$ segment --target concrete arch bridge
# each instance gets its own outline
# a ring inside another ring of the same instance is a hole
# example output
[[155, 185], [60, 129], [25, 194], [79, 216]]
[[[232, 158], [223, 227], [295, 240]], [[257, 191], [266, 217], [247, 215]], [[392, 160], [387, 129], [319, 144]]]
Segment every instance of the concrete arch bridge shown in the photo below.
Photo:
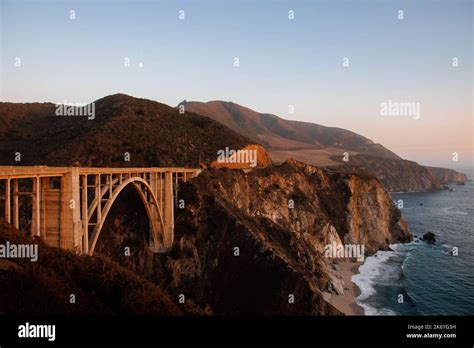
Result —
[[[75, 251], [80, 254], [93, 254], [106, 218], [114, 203], [124, 188], [132, 186], [140, 197], [148, 216], [150, 227], [149, 248], [156, 253], [165, 253], [172, 247], [174, 238], [174, 207], [177, 201], [178, 184], [198, 175], [201, 170], [190, 168], [98, 168], [76, 167], [18, 166], [0, 166], [0, 187], [3, 187], [3, 203], [6, 221], [20, 229], [20, 211], [19, 197], [25, 195], [31, 197], [31, 234], [41, 238], [49, 245]], [[24, 192], [19, 190], [28, 187]]]

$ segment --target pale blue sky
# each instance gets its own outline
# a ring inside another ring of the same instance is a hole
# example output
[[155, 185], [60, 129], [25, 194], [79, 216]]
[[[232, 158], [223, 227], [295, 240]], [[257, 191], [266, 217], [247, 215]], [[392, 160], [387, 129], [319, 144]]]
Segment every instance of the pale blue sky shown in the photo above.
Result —
[[[183, 99], [205, 101], [217, 99], [236, 102], [261, 112], [273, 113], [282, 117], [350, 129], [383, 144], [404, 157], [428, 164], [470, 166], [473, 160], [472, 70], [473, 8], [472, 1], [143, 1], [21, 1], [1, 0], [1, 53], [2, 63], [1, 100], [17, 102], [44, 101], [63, 101], [86, 102], [119, 92], [155, 100], [174, 106]], [[420, 102], [421, 118], [417, 121], [407, 117], [383, 118], [380, 114], [380, 103], [389, 99], [402, 102]], [[454, 151], [461, 153], [461, 163], [450, 163]], [[122, 66], [126, 56], [132, 61], [130, 69]], [[459, 67], [451, 67], [452, 57], [459, 57]], [[233, 67], [233, 57], [240, 57], [240, 68]], [[343, 57], [350, 58], [350, 67], [342, 67]], [[14, 66], [16, 56], [23, 60], [20, 69]], [[76, 10], [76, 20], [69, 20], [69, 10]], [[295, 20], [288, 20], [288, 10], [295, 10]], [[399, 9], [404, 10], [404, 20], [399, 20], [396, 14]], [[179, 20], [177, 12], [185, 10], [185, 20]], [[288, 115], [288, 105], [294, 105], [295, 113]]]

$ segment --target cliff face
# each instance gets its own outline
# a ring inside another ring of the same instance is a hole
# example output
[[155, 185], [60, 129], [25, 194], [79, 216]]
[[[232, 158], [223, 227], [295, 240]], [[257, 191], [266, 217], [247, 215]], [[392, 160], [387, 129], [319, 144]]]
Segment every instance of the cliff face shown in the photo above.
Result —
[[[175, 246], [170, 254], [156, 258], [152, 277], [170, 291], [186, 294], [202, 307], [209, 306], [214, 313], [237, 314], [284, 314], [301, 315], [310, 314], [323, 315], [340, 313], [323, 299], [321, 291], [343, 293], [344, 285], [332, 264], [337, 261], [324, 257], [324, 247], [328, 244], [363, 244], [368, 255], [379, 249], [387, 249], [390, 243], [410, 241], [412, 237], [405, 222], [378, 180], [372, 177], [363, 177], [351, 174], [328, 173], [323, 170], [290, 160], [280, 166], [256, 170], [246, 174], [241, 171], [209, 169], [180, 189], [180, 198], [185, 200], [186, 208], [178, 211], [175, 233]], [[295, 303], [289, 303], [289, 295], [294, 295]]]
[[[211, 167], [216, 168], [248, 169], [259, 167], [267, 167], [272, 165], [272, 161], [270, 156], [263, 146], [256, 144], [251, 144], [246, 146], [241, 149], [231, 149], [237, 151], [228, 156], [223, 156], [226, 158], [216, 160], [211, 163]], [[217, 153], [225, 153], [224, 148]]]
[[348, 172], [353, 172], [365, 174], [371, 174], [377, 176], [383, 184], [386, 189], [391, 192], [411, 192], [440, 190], [444, 188], [444, 182], [437, 177], [431, 170], [412, 161], [395, 159], [382, 159], [377, 157], [373, 157], [365, 155], [354, 155], [349, 157], [349, 162], [344, 162], [338, 157], [333, 159], [341, 164], [333, 167], [328, 167], [330, 170]]
[[429, 167], [424, 167], [427, 168], [430, 173], [440, 181], [443, 183], [463, 183], [468, 180], [467, 175], [463, 173], [458, 172], [454, 170], [445, 168]]

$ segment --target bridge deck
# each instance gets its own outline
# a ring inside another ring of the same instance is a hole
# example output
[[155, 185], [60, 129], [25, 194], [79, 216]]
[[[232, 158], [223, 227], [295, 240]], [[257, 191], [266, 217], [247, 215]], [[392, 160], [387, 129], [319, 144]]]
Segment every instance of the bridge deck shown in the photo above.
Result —
[[79, 168], [79, 174], [83, 175], [94, 174], [110, 174], [145, 173], [162, 173], [166, 172], [181, 173], [193, 173], [200, 172], [200, 169], [180, 167], [142, 167], [120, 168], [98, 167], [60, 167], [38, 166], [0, 166], [0, 179], [17, 178], [46, 177], [57, 176], [61, 176], [71, 171], [72, 168]]

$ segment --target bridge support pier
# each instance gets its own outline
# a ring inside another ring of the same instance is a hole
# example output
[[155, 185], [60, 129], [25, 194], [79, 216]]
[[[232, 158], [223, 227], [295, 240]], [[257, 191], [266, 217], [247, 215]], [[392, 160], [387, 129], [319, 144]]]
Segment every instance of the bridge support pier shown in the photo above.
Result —
[[41, 184], [41, 177], [34, 177], [33, 182], [32, 212], [31, 231], [31, 235], [39, 237], [42, 235], [41, 230], [41, 212], [40, 212], [42, 192], [41, 189], [42, 185]]
[[165, 249], [171, 248], [173, 243], [174, 237], [174, 207], [173, 184], [173, 172], [165, 172], [164, 188], [163, 217], [165, 229], [164, 233], [165, 235]]
[[5, 221], [9, 223], [11, 223], [11, 209], [10, 205], [11, 200], [10, 195], [11, 190], [10, 179], [8, 179], [6, 180], [5, 189]]
[[87, 175], [83, 175], [82, 178], [81, 212], [82, 230], [82, 238], [81, 242], [82, 248], [83, 253], [88, 254], [89, 252], [89, 233], [88, 229], [89, 225], [88, 218], [88, 190]]
[[19, 196], [18, 179], [13, 179], [13, 224], [15, 228], [19, 229]]
[[82, 254], [82, 237], [81, 233], [82, 227], [80, 213], [80, 191], [79, 168], [75, 167], [71, 167], [66, 174], [62, 176], [61, 185], [61, 207], [60, 230], [60, 247], [65, 249], [74, 250]]

